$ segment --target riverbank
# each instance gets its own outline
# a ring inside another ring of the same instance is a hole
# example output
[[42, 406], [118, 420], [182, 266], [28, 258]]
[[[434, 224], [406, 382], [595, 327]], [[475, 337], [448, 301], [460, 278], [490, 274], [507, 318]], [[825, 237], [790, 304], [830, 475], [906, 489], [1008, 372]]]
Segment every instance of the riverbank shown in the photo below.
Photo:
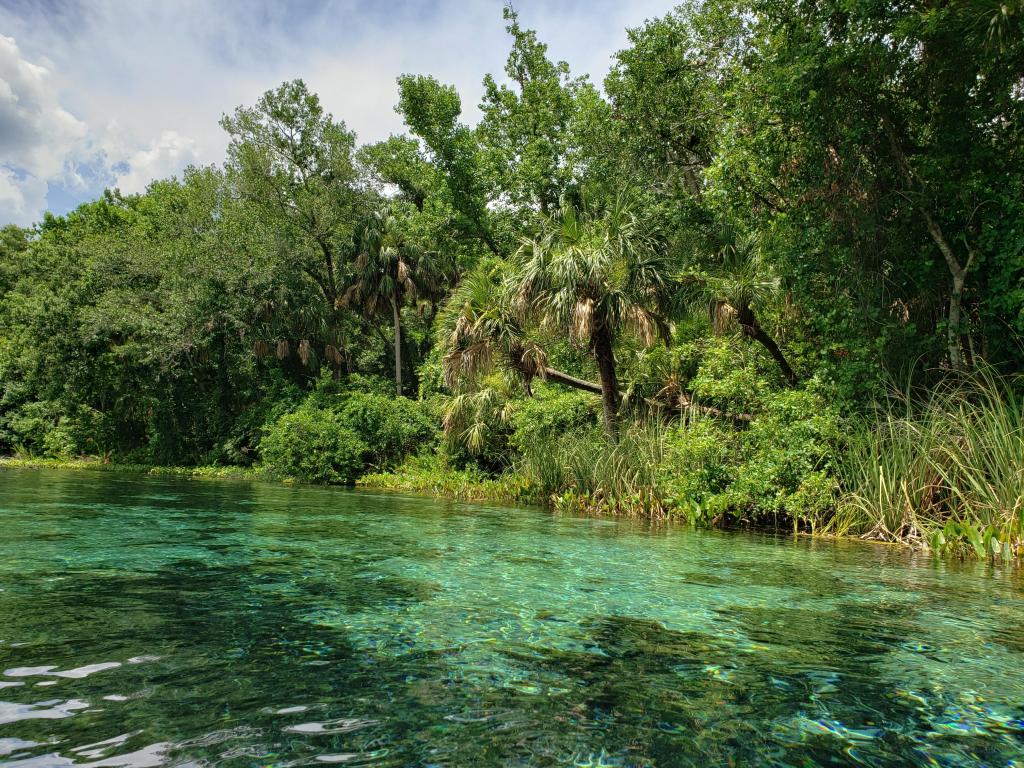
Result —
[[262, 469], [225, 466], [167, 466], [140, 464], [126, 464], [111, 462], [98, 457], [80, 457], [72, 459], [40, 458], [32, 457], [0, 457], [0, 469], [51, 469], [75, 471], [142, 473], [154, 476], [171, 476], [197, 478], [266, 480], [271, 478]]
[[[515, 482], [507, 475], [497, 479], [487, 477], [480, 472], [451, 470], [441, 472], [424, 463], [412, 460], [392, 472], [367, 473], [355, 482], [355, 487], [419, 494], [461, 501], [525, 502], [525, 484]], [[293, 484], [302, 482], [291, 478], [282, 478], [261, 467], [201, 466], [168, 466], [111, 462], [97, 457], [81, 457], [70, 459], [62, 459], [39, 457], [0, 457], [0, 469], [46, 469], [91, 472], [120, 472], [173, 477], [250, 480]]]
[[[923, 538], [887, 540], [879, 537], [830, 528], [811, 530], [751, 523], [740, 524], [724, 514], [709, 521], [700, 522], [687, 515], [685, 509], [667, 509], [653, 489], [644, 497], [620, 502], [582, 492], [567, 492], [545, 498], [538, 495], [538, 488], [526, 477], [505, 473], [497, 477], [489, 477], [479, 471], [444, 468], [429, 457], [411, 457], [393, 471], [367, 473], [356, 480], [354, 487], [466, 502], [488, 502], [542, 506], [560, 514], [582, 517], [606, 517], [656, 519], [686, 523], [693, 528], [786, 532], [811, 538], [879, 543], [910, 551], [922, 551], [959, 560], [974, 559], [1020, 564], [1024, 553], [1018, 548], [998, 551], [983, 539], [978, 547], [949, 548], [937, 546]], [[0, 469], [43, 469], [88, 472], [125, 472], [157, 476], [202, 479], [259, 481], [272, 483], [307, 485], [292, 478], [283, 478], [261, 467], [199, 466], [165, 466], [115, 463], [94, 457], [65, 459], [13, 457], [0, 457]], [[660, 509], [658, 516], [650, 513], [651, 506]]]

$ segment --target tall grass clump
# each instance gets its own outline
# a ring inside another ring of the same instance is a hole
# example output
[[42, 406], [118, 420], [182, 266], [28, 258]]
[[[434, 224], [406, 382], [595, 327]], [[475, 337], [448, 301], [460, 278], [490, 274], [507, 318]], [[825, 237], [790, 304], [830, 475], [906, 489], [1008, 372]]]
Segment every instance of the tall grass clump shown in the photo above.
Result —
[[536, 493], [540, 501], [550, 503], [560, 511], [565, 511], [663, 518], [669, 514], [665, 473], [660, 471], [668, 454], [668, 429], [655, 420], [624, 426], [618, 439], [610, 440], [598, 429], [575, 432], [530, 447], [524, 452], [515, 470]]
[[910, 390], [893, 395], [869, 423], [854, 435], [838, 467], [843, 492], [836, 518], [836, 532], [858, 534], [866, 538], [903, 542], [943, 552], [1008, 560], [1024, 553], [1024, 404], [1019, 393], [1020, 382], [1002, 378], [985, 368], [968, 377], [946, 383], [920, 399]]

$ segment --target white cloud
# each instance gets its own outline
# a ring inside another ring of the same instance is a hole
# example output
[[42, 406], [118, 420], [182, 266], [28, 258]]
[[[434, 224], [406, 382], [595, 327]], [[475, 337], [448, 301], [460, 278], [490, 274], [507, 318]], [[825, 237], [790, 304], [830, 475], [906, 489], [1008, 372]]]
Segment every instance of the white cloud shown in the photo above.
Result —
[[0, 219], [26, 223], [37, 217], [45, 203], [47, 182], [63, 174], [70, 160], [80, 147], [87, 134], [87, 126], [61, 106], [51, 72], [46, 66], [28, 61], [22, 54], [15, 39], [0, 34]]
[[127, 158], [127, 171], [117, 176], [114, 185], [124, 193], [131, 194], [143, 192], [152, 180], [176, 174], [185, 167], [191, 164], [197, 164], [199, 160], [196, 150], [196, 142], [191, 138], [182, 136], [174, 131], [166, 131], [148, 147], [137, 151]]
[[11, 169], [0, 166], [0, 221], [25, 225], [37, 219], [41, 211], [45, 209], [47, 193], [47, 182], [33, 176], [24, 176], [20, 180]]
[[[0, 28], [7, 33], [0, 58], [0, 164], [20, 171], [0, 179], [0, 221], [38, 218], [47, 192], [38, 192], [38, 182], [59, 180], [77, 201], [95, 197], [100, 183], [112, 183], [127, 191], [141, 191], [152, 178], [179, 173], [186, 164], [222, 162], [227, 142], [218, 118], [241, 104], [253, 104], [263, 91], [299, 76], [321, 95], [325, 107], [358, 133], [360, 141], [372, 141], [403, 130], [401, 117], [392, 110], [397, 99], [395, 77], [405, 72], [430, 74], [459, 88], [467, 122], [476, 121], [484, 73], [501, 76], [509, 45], [501, 13], [502, 0], [435, 0], [429, 4], [411, 0], [314, 0], [295, 4], [261, 0], [177, 0], [172, 3], [141, 3], [130, 0], [62, 0], [58, 2], [0, 4]], [[550, 44], [552, 58], [567, 60], [576, 74], [589, 73], [599, 85], [616, 50], [626, 45], [625, 29], [671, 9], [674, 0], [516, 0], [521, 22]], [[9, 89], [36, 105], [18, 125], [20, 132], [8, 132]], [[21, 192], [18, 214], [14, 209], [12, 186]], [[7, 78], [8, 68], [20, 72], [18, 84]], [[32, 182], [21, 175], [32, 163]], [[91, 170], [81, 177], [75, 172], [80, 165]], [[6, 145], [21, 142], [16, 152]]]

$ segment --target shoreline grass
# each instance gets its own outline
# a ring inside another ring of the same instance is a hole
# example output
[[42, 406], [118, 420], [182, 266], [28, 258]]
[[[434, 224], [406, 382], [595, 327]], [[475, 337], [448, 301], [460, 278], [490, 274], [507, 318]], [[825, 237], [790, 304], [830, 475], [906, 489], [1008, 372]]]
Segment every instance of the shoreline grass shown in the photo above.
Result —
[[170, 466], [111, 462], [99, 457], [79, 457], [71, 459], [64, 459], [37, 457], [0, 456], [0, 469], [28, 469], [32, 470], [47, 469], [77, 471], [137, 473], [157, 476], [222, 479], [255, 480], [273, 479], [269, 474], [258, 468], [227, 466]]
[[906, 391], [890, 398], [871, 422], [850, 441], [838, 465], [841, 487], [837, 532], [887, 541], [900, 541], [939, 552], [1009, 561], [1024, 557], [1024, 403], [1011, 382], [1005, 382], [985, 370], [936, 390], [921, 399]]
[[[367, 472], [355, 479], [355, 487], [473, 502], [537, 505], [570, 515], [630, 517], [681, 522], [692, 527], [783, 531], [780, 520], [801, 520], [790, 530], [819, 538], [873, 541], [956, 558], [1020, 564], [1024, 556], [1024, 401], [1009, 383], [983, 372], [916, 399], [911, 392], [893, 393], [873, 417], [861, 422], [833, 454], [835, 476], [814, 517], [799, 518], [791, 509], [781, 518], [749, 508], [738, 514], [709, 506], [679, 488], [709, 486], [712, 475], [737, 469], [724, 467], [717, 434], [698, 427], [674, 437], [657, 425], [636, 425], [615, 444], [571, 434], [540, 442], [497, 477], [474, 468], [456, 469], [436, 455], [410, 456], [392, 470]], [[211, 466], [171, 466], [119, 463], [106, 457], [48, 458], [19, 455], [0, 458], [0, 468], [130, 472], [171, 477], [297, 482], [263, 467]]]
[[526, 497], [528, 487], [526, 481], [506, 474], [496, 478], [489, 477], [478, 471], [441, 468], [431, 459], [412, 457], [392, 471], [366, 473], [356, 481], [356, 488], [387, 490], [408, 493], [423, 494], [460, 501], [489, 501], [507, 503], [532, 503]]

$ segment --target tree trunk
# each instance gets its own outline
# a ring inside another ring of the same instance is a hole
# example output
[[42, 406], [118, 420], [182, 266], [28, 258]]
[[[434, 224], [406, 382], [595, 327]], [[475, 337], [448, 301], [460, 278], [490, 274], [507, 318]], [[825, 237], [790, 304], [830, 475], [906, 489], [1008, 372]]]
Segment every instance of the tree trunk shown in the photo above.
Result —
[[963, 370], [964, 366], [960, 348], [960, 334], [962, 297], [966, 275], [962, 271], [953, 275], [953, 285], [950, 297], [947, 336], [947, 343], [951, 370], [958, 372]]
[[755, 417], [751, 414], [740, 412], [729, 412], [710, 406], [698, 405], [693, 402], [693, 397], [692, 393], [683, 391], [679, 394], [676, 406], [681, 410], [693, 410], [716, 417], [730, 420], [738, 424], [748, 424], [752, 422]]
[[336, 287], [335, 272], [332, 253], [330, 248], [322, 236], [317, 236], [316, 240], [323, 254], [326, 274], [326, 281], [322, 286], [330, 305], [336, 306], [338, 299], [338, 295]]
[[947, 335], [947, 343], [950, 366], [953, 371], [960, 372], [964, 370], [963, 360], [960, 347], [962, 300], [967, 274], [974, 259], [974, 251], [968, 246], [968, 257], [965, 264], [961, 264], [938, 224], [927, 209], [922, 208], [921, 211], [930, 235], [944, 257], [952, 279], [952, 287], [949, 304]]
[[401, 337], [400, 314], [397, 299], [392, 300], [394, 331], [394, 351], [396, 391], [398, 396], [402, 395], [401, 353]]
[[593, 341], [593, 351], [599, 370], [605, 430], [610, 437], [616, 439], [618, 432], [618, 414], [619, 396], [613, 351], [610, 335], [603, 324], [594, 332]]
[[542, 378], [546, 380], [580, 390], [596, 394], [602, 394], [602, 389], [600, 385], [595, 383], [580, 379], [563, 372], [556, 369], [546, 367], [543, 372]]
[[778, 365], [789, 386], [794, 388], [798, 382], [798, 378], [779, 347], [772, 337], [766, 333], [759, 323], [753, 310], [749, 307], [742, 307], [737, 310], [737, 319], [745, 335], [759, 342], [769, 353]]
[[[945, 237], [939, 224], [932, 216], [925, 204], [914, 204], [920, 212], [930, 235], [946, 261], [952, 280], [952, 288], [949, 305], [947, 336], [947, 344], [950, 366], [953, 371], [959, 372], [963, 370], [963, 362], [960, 348], [962, 297], [967, 274], [975, 257], [975, 251], [968, 245], [968, 257], [965, 263], [961, 264], [949, 242]], [[909, 190], [917, 186], [915, 177], [891, 123], [886, 120], [886, 126], [891, 148]]]

